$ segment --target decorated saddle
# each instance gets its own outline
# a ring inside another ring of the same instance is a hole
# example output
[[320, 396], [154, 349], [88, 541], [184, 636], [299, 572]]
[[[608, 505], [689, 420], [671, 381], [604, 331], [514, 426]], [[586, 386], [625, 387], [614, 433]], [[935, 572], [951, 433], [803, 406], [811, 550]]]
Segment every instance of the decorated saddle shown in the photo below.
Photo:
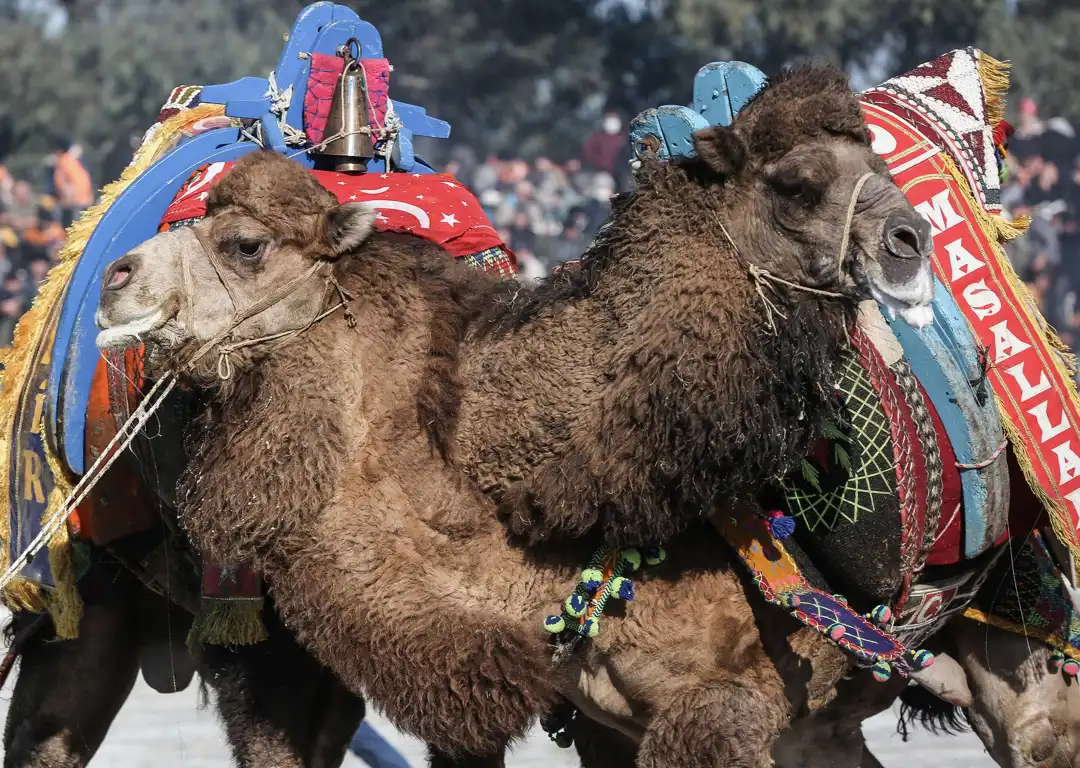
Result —
[[[0, 405], [0, 426], [10, 437], [0, 442], [0, 483], [10, 503], [0, 522], [0, 571], [25, 561], [3, 592], [3, 602], [12, 609], [50, 612], [59, 637], [76, 637], [90, 552], [131, 538], [161, 521], [155, 505], [172, 503], [172, 488], [186, 460], [180, 435], [193, 410], [192, 395], [176, 390], [156, 414], [155, 441], [141, 436], [131, 445], [137, 461], [126, 462], [109, 447], [118, 429], [138, 406], [145, 388], [143, 349], [105, 356], [95, 347], [95, 318], [104, 266], [162, 229], [188, 225], [203, 215], [209, 187], [240, 157], [261, 147], [281, 152], [312, 171], [342, 201], [363, 200], [378, 209], [376, 227], [428, 239], [474, 267], [510, 278], [517, 273], [514, 257], [487, 220], [478, 202], [462, 184], [435, 171], [413, 151], [413, 137], [447, 138], [451, 127], [416, 106], [393, 100], [389, 93], [390, 71], [377, 30], [344, 6], [320, 1], [298, 15], [274, 71], [266, 78], [248, 77], [226, 85], [178, 87], [172, 92], [121, 178], [103, 189], [101, 201], [70, 228], [59, 263], [50, 273], [30, 311], [20, 321], [6, 362]], [[226, 570], [204, 563], [202, 641], [249, 642], [260, 639], [261, 584], [245, 569]], [[362, 78], [362, 114], [354, 115], [370, 139], [370, 153], [350, 160], [348, 174], [334, 170], [333, 142], [348, 138], [337, 95], [348, 65]], [[97, 460], [120, 458], [40, 552], [27, 549], [47, 522], [59, 516], [74, 486]]]
[[[836, 392], [846, 407], [844, 425], [825, 425], [825, 436], [797, 473], [780, 481], [780, 509], [756, 523], [729, 521], [722, 530], [766, 597], [838, 643], [885, 680], [895, 668], [906, 674], [929, 660], [911, 649], [947, 617], [960, 613], [1004, 627], [1040, 626], [1042, 637], [1070, 660], [1065, 672], [1076, 673], [1076, 619], [1064, 573], [1077, 552], [1080, 416], [1071, 360], [1010, 266], [1000, 245], [1024, 232], [1026, 221], [1008, 222], [1001, 217], [1000, 192], [1009, 126], [1003, 120], [1007, 67], [973, 47], [953, 51], [860, 95], [874, 150], [886, 160], [895, 180], [933, 229], [936, 286], [932, 326], [916, 331], [871, 300], [862, 305]], [[664, 160], [693, 154], [693, 132], [710, 124], [727, 125], [766, 80], [757, 69], [740, 61], [709, 64], [695, 78], [692, 107], [667, 106], [645, 111], [630, 124], [635, 164], [648, 157]], [[984, 599], [984, 591], [1000, 587], [1002, 569], [1026, 584], [1025, 605]], [[998, 559], [1009, 545], [1023, 548], [1023, 559]]]

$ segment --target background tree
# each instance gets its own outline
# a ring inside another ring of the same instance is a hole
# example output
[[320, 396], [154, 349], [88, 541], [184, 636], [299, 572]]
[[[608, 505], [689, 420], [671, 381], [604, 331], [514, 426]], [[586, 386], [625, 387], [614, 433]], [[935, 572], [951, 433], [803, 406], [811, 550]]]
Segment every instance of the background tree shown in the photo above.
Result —
[[[1074, 84], [1080, 61], [1080, 9], [1076, 0], [545, 0], [354, 0], [349, 4], [380, 29], [394, 70], [392, 91], [398, 98], [420, 104], [454, 125], [454, 140], [485, 152], [543, 153], [560, 160], [574, 156], [604, 109], [615, 108], [629, 116], [650, 105], [687, 102], [694, 73], [704, 62], [741, 58], [769, 72], [808, 56], [831, 59], [850, 69], [855, 87], [865, 87], [955, 47], [974, 44], [1014, 63], [1014, 97], [1031, 94], [1048, 114], [1080, 115], [1080, 90]], [[96, 179], [113, 178], [130, 156], [133, 139], [146, 129], [174, 85], [222, 82], [270, 71], [281, 46], [281, 37], [305, 3], [297, 0], [0, 0], [0, 158], [24, 174], [48, 151], [51, 137], [66, 136], [82, 141]]]

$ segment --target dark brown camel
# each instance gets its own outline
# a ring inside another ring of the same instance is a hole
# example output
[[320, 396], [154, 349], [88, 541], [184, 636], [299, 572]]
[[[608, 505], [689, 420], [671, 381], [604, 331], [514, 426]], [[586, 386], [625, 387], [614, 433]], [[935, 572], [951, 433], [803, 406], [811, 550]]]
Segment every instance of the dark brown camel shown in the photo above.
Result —
[[[108, 542], [87, 577], [86, 602], [77, 640], [56, 641], [47, 620], [23, 648], [8, 712], [3, 745], [3, 768], [81, 768], [92, 761], [140, 672], [150, 686], [163, 694], [188, 687], [196, 670], [211, 693], [237, 766], [244, 768], [338, 768], [364, 711], [363, 699], [349, 692], [328, 669], [317, 662], [281, 624], [270, 600], [263, 613], [269, 637], [260, 644], [230, 648], [202, 645], [193, 659], [185, 643], [198, 602], [198, 569], [185, 540], [170, 534], [176, 523]], [[138, 565], [163, 535], [168, 545], [169, 574], [149, 570], [137, 579]], [[37, 619], [34, 614], [15, 613], [10, 627], [13, 635]], [[155, 582], [154, 591], [140, 579]], [[171, 595], [169, 601], [155, 589]]]
[[[270, 152], [248, 156], [212, 192], [204, 222], [156, 237], [109, 267], [99, 317], [101, 346], [121, 346], [141, 337], [167, 347], [181, 363], [209, 342], [213, 353], [184, 372], [195, 382], [217, 388], [183, 491], [181, 513], [196, 544], [216, 561], [252, 561], [264, 572], [287, 624], [353, 691], [367, 693], [396, 723], [448, 751], [492, 756], [520, 734], [563, 693], [591, 717], [616, 725], [639, 744], [639, 766], [763, 765], [793, 706], [784, 690], [786, 675], [808, 678], [803, 637], [789, 616], [748, 599], [718, 535], [701, 515], [724, 495], [747, 493], [797, 462], [834, 406], [830, 376], [859, 298], [885, 296], [906, 316], [920, 321], [930, 297], [929, 232], [871, 151], [860, 111], [840, 71], [806, 66], [777, 79], [742, 112], [733, 129], [708, 129], [696, 135], [697, 159], [651, 169], [636, 192], [620, 202], [587, 268], [532, 293], [447, 263], [440, 251], [409, 238], [370, 234], [374, 214], [361, 205], [340, 205], [301, 168]], [[675, 560], [646, 575], [626, 621], [614, 620], [572, 663], [554, 668], [540, 622], [573, 588], [593, 543], [666, 541]], [[499, 502], [513, 530], [535, 544], [566, 533], [558, 552], [509, 546], [490, 501]], [[830, 687], [847, 664], [827, 645], [814, 665]], [[312, 322], [345, 295], [348, 309]]]

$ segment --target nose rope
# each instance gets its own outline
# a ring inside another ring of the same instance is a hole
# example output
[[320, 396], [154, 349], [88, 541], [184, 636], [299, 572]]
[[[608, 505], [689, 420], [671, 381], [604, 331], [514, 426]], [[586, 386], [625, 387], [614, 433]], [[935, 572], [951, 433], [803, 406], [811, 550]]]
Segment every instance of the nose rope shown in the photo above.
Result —
[[[328, 294], [334, 290], [338, 296], [338, 303], [324, 311], [317, 311], [313, 317], [301, 326], [276, 333], [230, 343], [222, 343], [245, 321], [265, 311], [286, 298], [331, 263], [323, 259], [317, 260], [304, 272], [280, 286], [262, 299], [242, 308], [217, 253], [198, 230], [192, 229], [193, 233], [206, 253], [218, 279], [228, 294], [234, 314], [229, 324], [201, 346], [181, 367], [189, 371], [219, 343], [217, 372], [220, 380], [229, 380], [233, 372], [230, 356], [238, 350], [268, 342], [284, 343], [340, 309], [344, 309], [347, 323], [350, 328], [355, 327], [357, 320], [347, 304], [355, 298], [345, 290], [331, 273], [326, 276], [326, 288], [320, 305], [325, 304]], [[188, 296], [193, 298], [193, 279], [185, 260], [185, 282], [192, 281], [184, 288], [190, 291]], [[189, 301], [189, 311], [192, 322], [194, 318], [193, 302]]]
[[[738, 258], [745, 265], [753, 283], [757, 294], [765, 308], [766, 320], [773, 334], [777, 333], [774, 314], [786, 320], [787, 316], [766, 295], [764, 288], [768, 287], [774, 294], [778, 293], [774, 284], [779, 284], [795, 290], [830, 298], [842, 298], [843, 294], [816, 288], [789, 281], [773, 274], [767, 270], [746, 261], [737, 245], [721, 220], [717, 217], [717, 222], [722, 232]], [[859, 194], [867, 181], [876, 174], [868, 172], [858, 179], [851, 195], [844, 226], [838, 260], [838, 282], [841, 277], [844, 263], [844, 257], [847, 251]]]

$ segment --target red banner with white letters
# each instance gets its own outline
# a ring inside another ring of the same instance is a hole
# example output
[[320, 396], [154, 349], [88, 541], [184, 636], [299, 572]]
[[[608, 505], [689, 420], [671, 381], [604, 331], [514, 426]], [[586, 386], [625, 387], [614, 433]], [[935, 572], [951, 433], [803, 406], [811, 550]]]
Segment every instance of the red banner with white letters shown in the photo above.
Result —
[[954, 158], [902, 116], [903, 110], [892, 110], [879, 99], [863, 102], [864, 114], [871, 131], [874, 149], [887, 161], [894, 179], [918, 211], [931, 223], [934, 240], [933, 270], [950, 292], [990, 359], [989, 377], [1010, 441], [1031, 487], [1047, 507], [1058, 535], [1075, 554], [1080, 554], [1080, 405], [1073, 382], [1046, 330], [1040, 324], [1036, 308], [999, 245], [990, 213], [978, 206]]

